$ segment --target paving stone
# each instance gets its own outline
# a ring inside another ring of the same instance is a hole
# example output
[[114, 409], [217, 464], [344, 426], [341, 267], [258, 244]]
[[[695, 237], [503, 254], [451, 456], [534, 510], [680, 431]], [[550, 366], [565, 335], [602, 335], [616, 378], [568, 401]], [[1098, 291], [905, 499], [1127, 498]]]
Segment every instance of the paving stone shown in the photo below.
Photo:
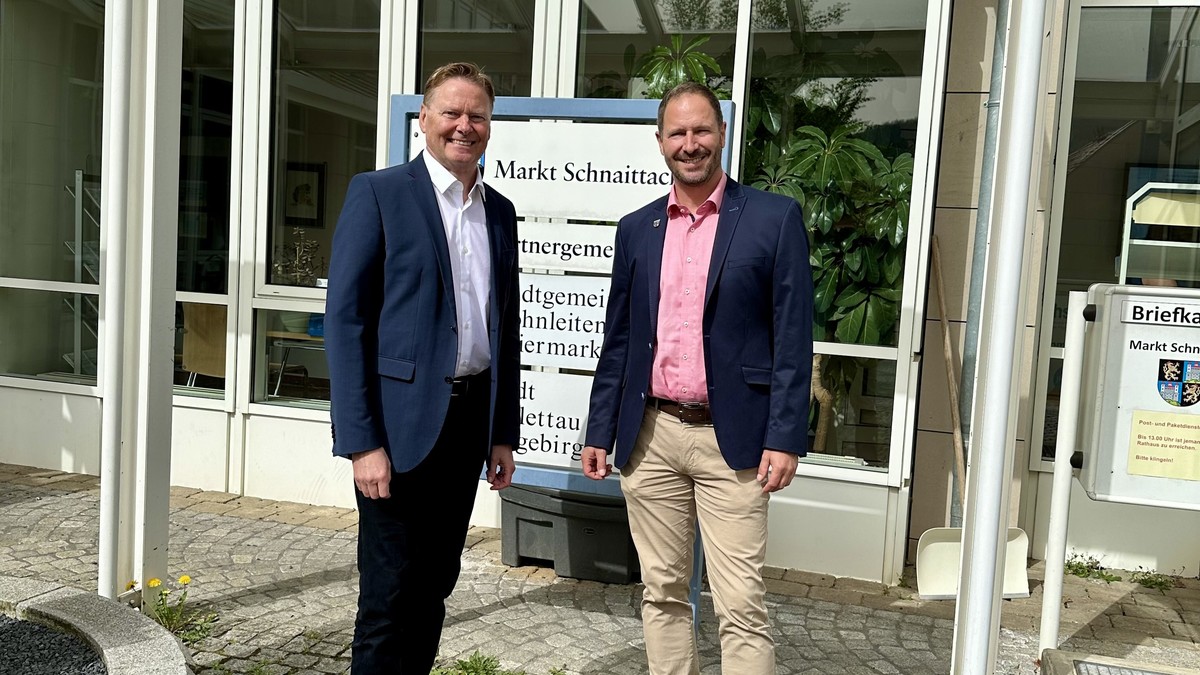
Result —
[[831, 576], [817, 573], [798, 570], [789, 569], [784, 572], [783, 580], [790, 582], [804, 584], [811, 587], [833, 587], [837, 578]]
[[1131, 630], [1146, 634], [1150, 636], [1160, 636], [1172, 634], [1168, 622], [1159, 620], [1124, 616], [1112, 616], [1111, 621], [1114, 628], [1118, 629]]
[[[173, 488], [168, 567], [174, 572], [187, 571], [193, 578], [190, 601], [220, 615], [215, 634], [196, 647], [197, 674], [258, 673], [306, 675], [347, 671], [357, 595], [355, 543], [357, 512]], [[558, 578], [549, 567], [508, 568], [499, 563], [499, 536], [495, 530], [474, 527], [468, 535], [460, 581], [449, 601], [442, 650], [444, 659], [465, 658], [477, 649], [500, 656], [505, 667], [543, 675], [553, 666], [578, 674], [644, 675], [646, 669], [639, 611], [642, 587]], [[766, 572], [779, 675], [902, 673], [906, 675], [940, 675], [948, 670], [953, 634], [953, 601], [920, 601], [911, 588], [892, 587], [801, 571], [769, 568]], [[42, 474], [0, 464], [0, 573], [94, 588], [97, 497], [93, 479], [67, 474]], [[1064, 611], [1063, 642], [1096, 650], [1148, 655], [1169, 664], [1200, 667], [1195, 626], [1200, 625], [1200, 585], [1171, 589], [1165, 594], [1134, 593], [1132, 584], [1068, 580], [1070, 601]], [[998, 675], [1033, 675], [1040, 593], [1033, 598], [1005, 602]], [[704, 675], [719, 673], [719, 640], [711, 593], [702, 593], [699, 645]], [[20, 484], [46, 475], [67, 477], [48, 485]], [[1114, 626], [1109, 618], [1152, 623]], [[1153, 611], [1175, 609], [1179, 621], [1167, 621], [1171, 616]], [[1178, 605], [1163, 607], [1162, 598]]]
[[1179, 612], [1174, 609], [1155, 606], [1147, 606], [1136, 604], [1134, 605], [1123, 605], [1123, 612], [1124, 616], [1139, 618], [1154, 619], [1167, 622], [1181, 622], [1182, 619]]

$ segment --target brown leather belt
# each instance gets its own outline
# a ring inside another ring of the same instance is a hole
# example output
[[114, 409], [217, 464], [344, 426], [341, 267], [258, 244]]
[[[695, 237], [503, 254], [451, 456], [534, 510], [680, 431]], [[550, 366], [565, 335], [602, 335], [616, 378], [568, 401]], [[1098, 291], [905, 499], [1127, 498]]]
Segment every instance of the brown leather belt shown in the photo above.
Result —
[[685, 424], [708, 424], [712, 422], [711, 410], [708, 404], [691, 402], [682, 403], [654, 397], [647, 397], [647, 405], [677, 418]]

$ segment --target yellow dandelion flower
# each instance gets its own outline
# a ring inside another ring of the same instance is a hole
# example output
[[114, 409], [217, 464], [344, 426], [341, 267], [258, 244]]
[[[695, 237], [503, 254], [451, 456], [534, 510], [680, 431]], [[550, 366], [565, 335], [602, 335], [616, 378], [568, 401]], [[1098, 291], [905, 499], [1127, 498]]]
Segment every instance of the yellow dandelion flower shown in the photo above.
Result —
[[186, 585], [191, 582], [191, 577], [185, 573], [184, 575], [180, 576], [178, 580], [180, 584]]
[[136, 580], [129, 580], [125, 586], [125, 590], [127, 591], [133, 589], [136, 585]]
[[151, 578], [147, 583], [147, 587], [152, 588], [158, 588], [161, 584], [161, 580], [157, 578]]

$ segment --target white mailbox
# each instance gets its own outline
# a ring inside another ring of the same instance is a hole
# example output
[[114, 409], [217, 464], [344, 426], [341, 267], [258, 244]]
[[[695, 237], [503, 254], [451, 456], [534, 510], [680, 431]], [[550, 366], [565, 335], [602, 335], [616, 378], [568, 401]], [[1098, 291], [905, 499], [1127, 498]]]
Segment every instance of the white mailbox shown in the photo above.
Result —
[[1081, 397], [1083, 468], [1079, 479], [1088, 495], [1095, 500], [1200, 510], [1200, 290], [1099, 284], [1089, 289], [1089, 302], [1095, 309], [1095, 321], [1088, 330]]

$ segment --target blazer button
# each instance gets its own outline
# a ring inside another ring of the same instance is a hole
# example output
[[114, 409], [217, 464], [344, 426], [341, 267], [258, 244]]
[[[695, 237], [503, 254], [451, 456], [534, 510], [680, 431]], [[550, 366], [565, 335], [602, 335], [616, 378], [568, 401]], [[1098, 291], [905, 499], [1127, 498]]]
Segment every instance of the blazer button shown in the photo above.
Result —
[[453, 382], [453, 378], [449, 376], [448, 376], [444, 378], [445, 383], [450, 384], [454, 383]]
[[457, 333], [457, 329], [456, 325], [451, 325], [450, 327], [452, 332]]

